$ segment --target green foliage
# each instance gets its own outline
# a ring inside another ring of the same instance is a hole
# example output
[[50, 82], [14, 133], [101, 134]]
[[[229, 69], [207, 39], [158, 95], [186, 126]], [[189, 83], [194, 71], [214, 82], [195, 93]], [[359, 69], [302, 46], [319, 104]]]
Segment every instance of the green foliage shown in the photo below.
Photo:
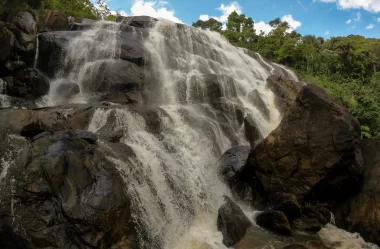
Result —
[[100, 14], [98, 11], [91, 2], [90, 0], [42, 0], [42, 4], [43, 8], [47, 9], [58, 10], [63, 12], [70, 16], [94, 19], [98, 19], [100, 18]]
[[196, 22], [192, 24], [192, 26], [206, 30], [209, 30], [219, 32], [222, 30], [222, 23], [213, 18], [208, 19], [210, 20], [205, 21], [199, 20]]
[[[303, 80], [313, 83], [325, 89], [342, 103], [360, 122], [362, 126], [362, 134], [364, 138], [380, 134], [380, 39], [371, 39], [356, 35], [350, 35], [346, 37], [333, 37], [327, 40], [311, 35], [302, 36], [295, 31], [290, 30], [289, 24], [278, 18], [268, 22], [273, 29], [269, 34], [255, 34], [252, 18], [232, 12], [228, 18], [225, 31], [220, 31], [231, 44], [253, 50], [259, 53], [269, 60], [285, 65], [295, 70]], [[194, 26], [202, 24], [197, 21]]]

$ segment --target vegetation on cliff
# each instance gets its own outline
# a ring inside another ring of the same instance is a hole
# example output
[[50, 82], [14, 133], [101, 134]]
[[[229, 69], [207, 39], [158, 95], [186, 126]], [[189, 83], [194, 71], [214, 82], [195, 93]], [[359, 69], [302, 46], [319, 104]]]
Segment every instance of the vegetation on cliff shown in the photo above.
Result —
[[221, 23], [214, 19], [206, 21], [198, 20], [192, 26], [219, 32], [234, 45], [252, 50], [259, 53], [269, 60], [285, 65], [295, 70], [303, 80], [316, 84], [326, 89], [336, 98], [346, 106], [354, 116], [358, 118], [362, 125], [362, 136], [367, 137], [380, 134], [380, 39], [367, 38], [357, 35], [350, 35], [346, 37], [334, 37], [327, 39], [310, 35], [303, 36], [290, 28], [289, 24], [277, 18], [268, 23], [274, 28], [267, 34], [261, 32], [258, 36], [254, 29], [254, 23], [252, 18], [234, 12], [229, 16], [224, 31]]

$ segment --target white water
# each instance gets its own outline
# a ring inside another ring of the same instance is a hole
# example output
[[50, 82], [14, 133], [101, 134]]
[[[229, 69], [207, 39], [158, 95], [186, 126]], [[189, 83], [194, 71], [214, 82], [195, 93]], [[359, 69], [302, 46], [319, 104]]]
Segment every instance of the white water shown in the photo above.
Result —
[[[70, 40], [65, 49], [65, 54], [60, 70], [50, 84], [50, 89], [48, 95], [38, 104], [41, 106], [53, 106], [63, 104], [67, 100], [63, 98], [58, 91], [59, 86], [64, 83], [78, 83], [81, 93], [70, 99], [69, 103], [85, 103], [87, 99], [82, 87], [82, 83], [89, 68], [95, 64], [104, 60], [118, 58], [120, 53], [120, 47], [118, 44], [119, 23], [102, 21], [100, 22], [95, 22], [92, 28], [83, 32], [78, 36]], [[38, 53], [35, 57], [37, 62]], [[96, 68], [91, 70], [95, 72]]]
[[[229, 195], [228, 191], [218, 178], [215, 164], [222, 153], [233, 146], [247, 144], [243, 125], [237, 121], [237, 110], [241, 110], [244, 116], [252, 115], [257, 123], [259, 129], [264, 137], [280, 123], [280, 114], [275, 106], [273, 93], [265, 87], [266, 79], [278, 65], [268, 63], [258, 55], [256, 59], [248, 55], [244, 49], [238, 49], [232, 46], [217, 33], [200, 31], [196, 29], [160, 20], [150, 32], [145, 44], [150, 64], [146, 69], [147, 76], [146, 89], [149, 97], [146, 105], [155, 106], [152, 110], [158, 117], [153, 126], [145, 116], [144, 110], [134, 111], [124, 107], [114, 107], [100, 108], [96, 110], [87, 129], [98, 134], [101, 138], [105, 132], [123, 130], [122, 142], [131, 147], [135, 155], [124, 160], [114, 157], [108, 157], [117, 167], [125, 180], [132, 203], [133, 216], [138, 225], [138, 231], [142, 248], [185, 249], [226, 249], [222, 242], [222, 234], [216, 230], [217, 214], [223, 195]], [[87, 68], [95, 69], [99, 61], [104, 61], [118, 57], [119, 49], [116, 36], [118, 25], [101, 22], [94, 25], [93, 29], [84, 32], [69, 43], [62, 69], [53, 83], [49, 94], [48, 105], [55, 105], [59, 96], [56, 90], [60, 83], [68, 80], [77, 82], [81, 88], [82, 95], [71, 101], [76, 102], [86, 101], [81, 84]], [[270, 111], [270, 118], [266, 118], [249, 97], [250, 93], [256, 90]], [[337, 231], [328, 226], [324, 238], [327, 244], [335, 239], [333, 233]], [[207, 74], [216, 74], [217, 83], [213, 85], [207, 78]], [[208, 91], [219, 88], [222, 94], [213, 95]], [[105, 32], [104, 25], [112, 27]], [[296, 76], [283, 67], [296, 80]]]

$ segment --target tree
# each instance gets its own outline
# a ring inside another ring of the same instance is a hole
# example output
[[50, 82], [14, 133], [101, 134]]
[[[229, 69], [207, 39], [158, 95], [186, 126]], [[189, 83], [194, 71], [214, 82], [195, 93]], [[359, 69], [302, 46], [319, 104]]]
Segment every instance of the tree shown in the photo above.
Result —
[[199, 20], [191, 25], [194, 27], [200, 28], [204, 30], [209, 30], [219, 32], [222, 30], [222, 23], [213, 18], [208, 19], [210, 20], [205, 21]]

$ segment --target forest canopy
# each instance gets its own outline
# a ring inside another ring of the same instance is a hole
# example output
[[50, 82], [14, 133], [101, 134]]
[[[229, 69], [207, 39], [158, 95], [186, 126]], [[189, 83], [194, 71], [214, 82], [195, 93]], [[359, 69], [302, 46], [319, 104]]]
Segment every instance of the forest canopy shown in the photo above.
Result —
[[199, 20], [192, 25], [196, 27], [219, 32], [233, 45], [249, 49], [259, 53], [269, 60], [288, 66], [297, 72], [301, 79], [318, 85], [324, 88], [345, 105], [353, 115], [358, 118], [362, 126], [362, 134], [364, 138], [380, 134], [380, 39], [367, 38], [357, 35], [351, 35], [344, 37], [333, 37], [329, 39], [308, 35], [303, 36], [290, 28], [289, 24], [277, 18], [268, 23], [273, 27], [267, 35], [263, 32], [258, 34], [255, 30], [252, 18], [234, 12], [229, 15], [224, 31], [221, 23], [214, 19], [206, 21]]

